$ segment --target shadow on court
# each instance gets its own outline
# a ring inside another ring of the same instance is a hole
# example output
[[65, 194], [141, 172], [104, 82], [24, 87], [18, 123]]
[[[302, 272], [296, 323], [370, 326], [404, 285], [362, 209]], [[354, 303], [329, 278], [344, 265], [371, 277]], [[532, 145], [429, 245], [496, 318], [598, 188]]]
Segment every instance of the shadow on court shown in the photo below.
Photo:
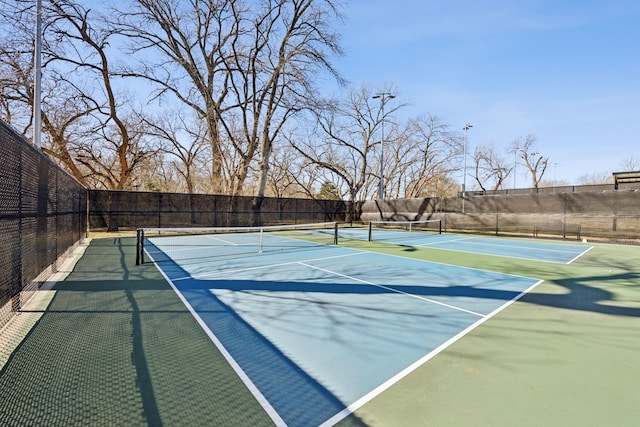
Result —
[[[12, 354], [0, 373], [0, 425], [197, 425], [254, 426], [271, 425], [272, 421], [153, 265], [133, 267], [135, 239], [95, 239], [69, 277], [55, 287], [55, 296], [35, 326]], [[630, 269], [626, 272], [558, 279], [553, 282], [569, 291], [562, 294], [529, 293], [519, 301], [530, 304], [622, 316], [640, 317], [640, 308], [616, 304], [616, 294], [601, 288], [600, 283], [638, 284], [640, 275]], [[262, 349], [249, 355], [256, 365], [271, 365], [273, 376], [295, 374], [301, 379], [300, 388], [293, 390], [276, 390], [284, 400], [293, 392], [299, 397], [309, 392], [308, 403], [318, 396], [333, 410], [342, 406], [341, 402], [311, 378], [299, 377], [296, 365], [247, 324], [237, 319], [232, 319], [241, 330], [234, 339], [254, 341]], [[380, 293], [389, 291], [365, 285], [315, 285], [293, 282], [266, 283], [254, 281], [216, 281], [215, 287], [237, 291], [272, 290], [342, 293]], [[424, 296], [458, 296], [509, 301], [515, 297], [515, 292], [459, 286], [446, 287], [416, 286], [402, 291]], [[341, 426], [365, 426], [365, 422], [352, 415], [341, 422]], [[203, 291], [213, 285], [211, 281], [189, 284], [193, 291]], [[226, 321], [236, 315], [221, 303], [219, 310], [226, 313]]]
[[569, 291], [563, 295], [531, 293], [527, 294], [521, 298], [522, 302], [558, 308], [591, 312], [619, 316], [640, 317], [640, 308], [620, 305], [614, 293], [589, 284], [597, 285], [604, 283], [613, 284], [617, 282], [626, 283], [640, 283], [640, 273], [625, 273], [611, 275], [557, 280], [553, 282]]
[[[54, 286], [55, 295], [40, 319], [18, 346], [0, 372], [0, 425], [121, 425], [186, 426], [190, 425], [251, 426], [269, 426], [272, 422], [173, 291], [152, 265], [133, 267], [135, 239], [95, 239], [66, 280]], [[355, 418], [350, 425], [364, 425]]]

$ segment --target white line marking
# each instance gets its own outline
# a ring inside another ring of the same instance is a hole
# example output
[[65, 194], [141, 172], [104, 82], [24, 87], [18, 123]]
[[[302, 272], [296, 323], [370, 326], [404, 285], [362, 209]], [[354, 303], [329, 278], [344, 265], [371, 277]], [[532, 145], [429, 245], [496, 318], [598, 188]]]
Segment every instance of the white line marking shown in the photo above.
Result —
[[[497, 254], [493, 253], [488, 253], [473, 251], [456, 249], [444, 248], [436, 248], [439, 250], [448, 251], [471, 254], [481, 255], [499, 258], [503, 258], [523, 260], [528, 261], [542, 262], [555, 264], [559, 264], [563, 265], [565, 263], [556, 261], [539, 259], [540, 258], [529, 257], [502, 255]], [[416, 246], [425, 246], [423, 245], [413, 245]]]
[[579, 254], [568, 262], [566, 263], [567, 265], [572, 263], [576, 260], [584, 255], [592, 249], [593, 249], [593, 246], [590, 246], [590, 247], [581, 253]]
[[[298, 264], [324, 271], [356, 281], [372, 285], [429, 302], [472, 314], [481, 317], [477, 321], [446, 341], [436, 348], [385, 382], [321, 424], [321, 427], [327, 427], [332, 426], [352, 413], [405, 377], [473, 330], [509, 306], [543, 282], [543, 280], [539, 280], [534, 284], [497, 309], [486, 315], [445, 304], [395, 289], [369, 282], [305, 263], [320, 260], [366, 254], [374, 254], [386, 257], [394, 257], [435, 264], [439, 264], [458, 268], [488, 272], [481, 269], [412, 258], [359, 249], [352, 249], [354, 253], [270, 265], [240, 269], [213, 274], [207, 277], [215, 277], [245, 271], [274, 267], [283, 265]], [[286, 426], [283, 420], [217, 338], [164, 272], [152, 259], [157, 268], [165, 278], [203, 329], [218, 348], [245, 384], [278, 426]], [[491, 273], [522, 278], [532, 279], [528, 277], [488, 271]], [[185, 280], [193, 277], [185, 277], [177, 280]]]
[[466, 335], [509, 306], [543, 282], [543, 280], [540, 280], [497, 309], [477, 321], [448, 340], [443, 343], [435, 349], [400, 372], [376, 388], [321, 424], [320, 427], [329, 427], [334, 425], [385, 391], [418, 368], [456, 342]]
[[203, 236], [206, 237], [208, 239], [210, 239], [222, 242], [223, 243], [228, 244], [232, 246], [237, 246], [241, 244], [224, 239], [217, 237], [212, 236], [210, 235], [206, 235], [208, 236]]
[[288, 426], [260, 391], [217, 337], [177, 288], [172, 281], [150, 256], [157, 270], [163, 275], [174, 291], [196, 320], [201, 327], [221, 353], [239, 377], [270, 417], [276, 426], [283, 427]]
[[[388, 254], [371, 250], [357, 249], [359, 251], [379, 255], [381, 256], [399, 258], [405, 260], [411, 260], [424, 263], [440, 265], [474, 271], [485, 273], [493, 274], [518, 278], [523, 278], [533, 280], [539, 280], [535, 278], [524, 276], [501, 272], [493, 270], [486, 270], [474, 267], [471, 267], [437, 261], [401, 256], [403, 255]], [[442, 250], [448, 250], [447, 248]], [[455, 251], [458, 252], [463, 252], [461, 251]]]
[[427, 302], [446, 307], [451, 309], [468, 313], [482, 318], [484, 315], [479, 313], [441, 302], [417, 295], [413, 294], [394, 288], [368, 281], [360, 279], [340, 273], [323, 268], [311, 265], [304, 262], [298, 262], [298, 264], [311, 268], [326, 272], [331, 274], [365, 284], [374, 286], [393, 292], [401, 294]]
[[[574, 251], [551, 248], [551, 245], [547, 245], [546, 247], [539, 247], [523, 245], [515, 245], [495, 243], [479, 242], [470, 241], [470, 245], [486, 246], [497, 247], [511, 249], [521, 249], [533, 251], [555, 252], [562, 253], [574, 253]], [[512, 240], [509, 240], [504, 243], [511, 242], [516, 243]], [[558, 247], [561, 247], [557, 244], [552, 244]], [[476, 240], [475, 238], [471, 240]]]
[[[570, 261], [565, 263], [551, 260], [547, 260], [531, 257], [514, 256], [480, 252], [460, 249], [442, 248], [437, 249], [465, 253], [470, 253], [490, 256], [533, 261], [554, 263], [555, 264], [569, 264], [590, 250], [593, 247], [589, 247], [587, 250], [582, 252]], [[484, 246], [490, 246], [511, 249], [523, 249], [533, 251], [544, 251], [552, 253], [573, 253], [573, 251], [556, 249], [550, 248], [549, 245], [556, 245], [560, 247], [561, 243], [556, 244], [554, 243], [548, 244], [546, 248], [540, 248], [529, 246], [514, 246], [506, 244], [479, 242], [475, 242], [471, 241], [469, 245]], [[458, 241], [467, 240], [487, 239], [488, 238], [465, 237], [458, 239], [453, 239], [417, 244], [413, 245], [419, 247], [436, 246]], [[505, 242], [516, 242], [513, 240], [509, 240]]]
[[353, 253], [338, 255], [315, 258], [299, 261], [291, 261], [273, 264], [269, 264], [261, 266], [245, 267], [221, 271], [201, 273], [174, 279], [176, 281], [194, 279], [202, 280], [223, 277], [227, 275], [235, 275], [235, 274], [247, 271], [253, 271], [263, 269], [268, 269], [290, 265], [296, 264], [300, 262], [309, 262], [353, 256], [357, 256], [365, 254], [367, 252], [353, 252]]
[[419, 244], [419, 246], [427, 246], [432, 245], [445, 244], [447, 243], [461, 241], [473, 239], [472, 237], [465, 237], [461, 238], [458, 238], [445, 240], [437, 241], [429, 243]]

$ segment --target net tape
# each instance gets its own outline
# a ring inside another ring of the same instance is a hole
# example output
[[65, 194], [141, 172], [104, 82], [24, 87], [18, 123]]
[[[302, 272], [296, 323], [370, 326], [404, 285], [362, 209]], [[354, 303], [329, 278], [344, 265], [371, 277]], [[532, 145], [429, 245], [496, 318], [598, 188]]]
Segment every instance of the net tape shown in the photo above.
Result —
[[371, 241], [376, 240], [375, 238], [378, 230], [384, 230], [384, 234], [380, 236], [384, 238], [390, 238], [394, 236], [388, 231], [396, 232], [398, 237], [409, 237], [413, 235], [424, 235], [420, 232], [426, 232], [438, 234], [442, 233], [441, 219], [433, 219], [431, 220], [401, 221], [384, 220], [370, 221], [369, 224], [368, 240]]
[[137, 230], [136, 259], [136, 265], [145, 263], [148, 257], [157, 262], [191, 258], [258, 253], [266, 251], [293, 249], [311, 246], [333, 245], [338, 244], [338, 226], [337, 222], [251, 227], [203, 227], [141, 228]]

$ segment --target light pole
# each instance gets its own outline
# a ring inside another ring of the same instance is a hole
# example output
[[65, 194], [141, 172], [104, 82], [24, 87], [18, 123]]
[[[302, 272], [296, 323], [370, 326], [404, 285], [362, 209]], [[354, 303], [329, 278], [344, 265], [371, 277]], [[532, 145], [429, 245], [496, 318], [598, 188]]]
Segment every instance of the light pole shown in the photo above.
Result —
[[514, 148], [514, 169], [513, 167], [514, 175], [514, 183], [513, 188], [515, 191], [516, 187], [516, 179], [517, 175], [516, 171], [517, 167], [517, 149]]
[[41, 130], [42, 126], [41, 117], [41, 57], [42, 35], [41, 0], [36, 0], [36, 30], [34, 60], [34, 87], [33, 110], [34, 121], [33, 126], [33, 138], [32, 142], [39, 150], [41, 147]]
[[379, 191], [379, 199], [384, 202], [384, 132], [385, 114], [384, 112], [385, 104], [387, 100], [395, 98], [395, 95], [388, 92], [380, 92], [373, 96], [374, 99], [380, 99], [381, 105], [382, 120], [381, 121], [381, 139], [380, 162], [380, 168]]
[[466, 181], [467, 159], [467, 131], [474, 125], [468, 123], [463, 127], [464, 133], [464, 147], [463, 154], [464, 160], [463, 173], [462, 196], [462, 213], [464, 213], [464, 206], [466, 194]]

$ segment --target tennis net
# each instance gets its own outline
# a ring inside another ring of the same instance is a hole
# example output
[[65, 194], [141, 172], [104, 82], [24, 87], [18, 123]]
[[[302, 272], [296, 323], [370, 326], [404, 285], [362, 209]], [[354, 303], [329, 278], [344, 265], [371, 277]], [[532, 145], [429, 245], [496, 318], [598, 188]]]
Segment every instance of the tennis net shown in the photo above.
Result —
[[435, 234], [442, 234], [441, 219], [433, 219], [431, 220], [405, 221], [369, 221], [368, 241], [380, 240], [381, 241], [395, 239], [402, 239], [410, 237], [416, 237], [423, 236], [428, 233]]
[[141, 228], [137, 230], [136, 257], [136, 266], [151, 261], [157, 262], [236, 255], [256, 254], [268, 251], [275, 251], [298, 250], [305, 247], [316, 247], [326, 245], [334, 245], [338, 243], [338, 226], [337, 222], [253, 227], [202, 227], [168, 228]]

